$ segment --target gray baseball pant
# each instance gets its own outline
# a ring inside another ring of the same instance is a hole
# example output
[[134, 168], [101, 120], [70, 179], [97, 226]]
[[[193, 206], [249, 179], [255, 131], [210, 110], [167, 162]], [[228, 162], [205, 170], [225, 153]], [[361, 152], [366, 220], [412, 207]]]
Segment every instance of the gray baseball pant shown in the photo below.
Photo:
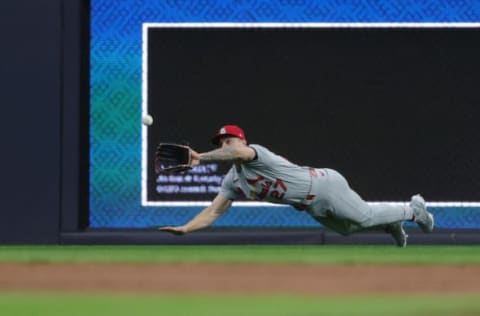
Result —
[[313, 178], [312, 187], [312, 193], [317, 193], [316, 197], [307, 211], [313, 218], [325, 226], [343, 235], [348, 235], [352, 233], [362, 231], [383, 229], [389, 224], [412, 219], [413, 215], [413, 211], [411, 207], [407, 205], [394, 205], [386, 203], [370, 204], [363, 200], [356, 192], [351, 189], [346, 180], [340, 173], [332, 169], [320, 169], [328, 175], [319, 179]]

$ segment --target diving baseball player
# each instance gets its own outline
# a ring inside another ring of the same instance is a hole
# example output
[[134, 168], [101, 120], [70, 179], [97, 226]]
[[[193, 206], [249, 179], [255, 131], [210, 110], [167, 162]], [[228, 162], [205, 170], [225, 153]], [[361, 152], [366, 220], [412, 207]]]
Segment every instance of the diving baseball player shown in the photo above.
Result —
[[192, 149], [192, 166], [209, 162], [232, 162], [233, 164], [223, 180], [220, 192], [214, 199], [211, 204], [185, 225], [160, 227], [160, 230], [176, 234], [184, 234], [207, 227], [228, 210], [234, 200], [244, 198], [290, 205], [300, 211], [304, 211], [325, 226], [343, 235], [370, 230], [381, 230], [391, 234], [397, 246], [406, 247], [407, 237], [403, 229], [403, 221], [415, 221], [424, 233], [433, 231], [434, 221], [432, 214], [427, 211], [425, 202], [420, 195], [414, 195], [409, 205], [369, 204], [350, 188], [345, 178], [334, 169], [299, 166], [272, 152], [263, 146], [254, 144], [248, 145], [244, 131], [236, 125], [226, 125], [217, 132], [211, 141], [220, 148], [200, 154]]

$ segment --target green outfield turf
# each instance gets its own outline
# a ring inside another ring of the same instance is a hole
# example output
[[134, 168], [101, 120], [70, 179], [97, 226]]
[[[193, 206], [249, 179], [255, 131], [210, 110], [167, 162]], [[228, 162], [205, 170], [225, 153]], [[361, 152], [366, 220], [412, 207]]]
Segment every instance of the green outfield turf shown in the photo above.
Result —
[[17, 316], [65, 316], [104, 316], [111, 315], [120, 316], [143, 315], [196, 316], [238, 316], [242, 315], [251, 316], [257, 315], [268, 316], [312, 316], [316, 315], [383, 316], [427, 316], [431, 315], [440, 316], [454, 315], [465, 316], [480, 314], [480, 302], [477, 296], [470, 295], [466, 296], [453, 295], [437, 296], [424, 295], [395, 297], [391, 296], [368, 296], [316, 297], [310, 296], [306, 297], [278, 295], [242, 296], [217, 295], [213, 296], [203, 295], [163, 295], [89, 294], [66, 294], [44, 293], [30, 294], [0, 293], [0, 310], [2, 315]]
[[0, 262], [40, 262], [63, 263], [75, 262], [114, 263], [167, 263], [184, 262], [207, 263], [284, 263], [307, 264], [467, 264], [480, 264], [480, 246], [411, 246], [402, 249], [391, 246], [0, 246]]
[[[378, 315], [399, 316], [437, 316], [456, 315], [461, 316], [480, 315], [480, 303], [478, 293], [465, 295], [441, 294], [422, 295], [394, 294], [380, 296], [376, 295], [353, 294], [333, 296], [315, 295], [231, 295], [213, 294], [209, 295], [189, 294], [98, 293], [67, 293], [32, 291], [17, 292], [3, 291], [0, 295], [0, 315], [33, 316], [79, 315], [84, 316], [108, 315], [123, 316], [137, 315], [200, 316], [232, 316], [247, 315], [278, 316], [287, 315], [300, 316], [329, 315], [374, 316]], [[207, 263], [283, 263], [306, 264], [370, 264], [475, 265], [480, 264], [480, 246], [411, 246], [404, 249], [387, 246], [0, 246], [0, 262], [29, 263], [164, 263], [186, 262]]]

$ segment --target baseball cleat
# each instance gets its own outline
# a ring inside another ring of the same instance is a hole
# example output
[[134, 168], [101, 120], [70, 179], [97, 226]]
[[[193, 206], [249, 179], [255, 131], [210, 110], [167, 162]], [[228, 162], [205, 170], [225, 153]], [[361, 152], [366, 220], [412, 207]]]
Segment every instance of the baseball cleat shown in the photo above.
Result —
[[434, 225], [434, 219], [431, 213], [427, 211], [425, 201], [421, 195], [417, 194], [412, 197], [410, 204], [413, 210], [414, 216], [414, 220], [420, 228], [424, 233], [429, 233], [433, 231]]
[[408, 235], [405, 232], [403, 228], [403, 223], [402, 221], [387, 225], [386, 229], [384, 230], [388, 233], [391, 234], [394, 240], [396, 245], [399, 247], [406, 247], [407, 243], [407, 239]]

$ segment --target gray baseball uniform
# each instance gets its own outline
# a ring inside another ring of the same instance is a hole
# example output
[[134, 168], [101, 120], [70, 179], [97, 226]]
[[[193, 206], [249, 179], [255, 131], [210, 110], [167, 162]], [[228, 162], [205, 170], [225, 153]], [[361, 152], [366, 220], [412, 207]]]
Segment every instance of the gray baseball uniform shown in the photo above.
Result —
[[243, 197], [254, 200], [258, 200], [291, 205], [298, 210], [304, 210], [323, 225], [344, 235], [359, 231], [382, 228], [386, 225], [400, 221], [411, 219], [413, 214], [411, 207], [404, 205], [377, 204], [373, 205], [368, 204], [355, 192], [351, 189], [343, 176], [333, 169], [318, 169], [296, 165], [284, 158], [259, 145], [250, 145], [256, 152], [256, 159], [238, 164], [234, 164], [223, 180], [220, 194], [231, 200], [235, 200]]

